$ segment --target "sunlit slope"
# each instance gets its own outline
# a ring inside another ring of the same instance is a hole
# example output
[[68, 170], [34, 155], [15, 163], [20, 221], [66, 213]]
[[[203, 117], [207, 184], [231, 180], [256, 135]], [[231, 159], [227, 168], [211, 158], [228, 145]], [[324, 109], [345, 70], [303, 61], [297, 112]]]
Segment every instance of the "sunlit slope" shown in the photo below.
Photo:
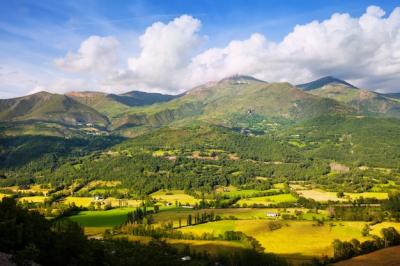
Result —
[[64, 95], [53, 94], [45, 92], [40, 92], [30, 95], [12, 99], [0, 100], [0, 122], [37, 121], [51, 122], [74, 126], [76, 125], [90, 123], [99, 126], [108, 126], [108, 119], [104, 116], [92, 108], [69, 97]]
[[141, 108], [134, 108], [120, 115], [113, 123], [114, 127], [128, 126], [138, 126], [145, 125], [158, 126], [181, 120], [187, 121], [202, 120], [216, 124], [223, 124], [235, 114], [257, 114], [262, 116], [271, 117], [293, 119], [306, 119], [326, 114], [336, 113], [340, 114], [353, 112], [352, 108], [347, 107], [333, 100], [311, 95], [302, 91], [288, 83], [269, 83], [245, 76], [235, 76], [221, 80], [218, 82], [210, 83], [194, 88], [181, 97], [164, 104], [157, 104], [149, 107]]

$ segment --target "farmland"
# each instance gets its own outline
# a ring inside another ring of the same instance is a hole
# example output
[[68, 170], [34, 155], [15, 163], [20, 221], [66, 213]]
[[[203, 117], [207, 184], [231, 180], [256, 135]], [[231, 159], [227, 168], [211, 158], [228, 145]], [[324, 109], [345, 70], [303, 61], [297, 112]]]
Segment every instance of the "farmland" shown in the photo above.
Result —
[[[184, 232], [188, 232], [200, 235], [204, 233], [222, 234], [226, 231], [240, 231], [256, 238], [267, 251], [283, 255], [289, 258], [300, 259], [304, 257], [318, 257], [326, 255], [333, 256], [333, 251], [331, 245], [334, 239], [347, 240], [354, 238], [364, 241], [371, 238], [361, 236], [361, 231], [365, 223], [363, 222], [338, 222], [328, 223], [318, 226], [315, 222], [309, 221], [281, 221], [281, 228], [274, 230], [269, 229], [269, 223], [272, 221], [264, 220], [239, 220], [235, 221], [220, 221], [193, 226], [179, 229]], [[395, 226], [400, 231], [400, 224], [386, 223], [382, 223], [374, 229], [374, 233], [379, 234], [379, 230], [384, 227]], [[296, 237], [296, 242], [293, 238], [288, 236]]]
[[255, 204], [263, 205], [267, 205], [281, 203], [285, 203], [296, 202], [297, 200], [293, 195], [289, 194], [281, 194], [277, 195], [259, 197], [254, 197], [242, 199], [237, 202], [241, 206], [251, 206]]
[[127, 213], [132, 211], [132, 208], [120, 208], [104, 211], [83, 211], [76, 215], [69, 217], [69, 219], [77, 222], [84, 227], [92, 227], [111, 228], [119, 225], [126, 221]]
[[185, 194], [183, 190], [160, 190], [149, 195], [153, 198], [165, 204], [174, 205], [178, 203], [185, 205], [193, 205], [201, 201], [194, 198], [195, 197]]

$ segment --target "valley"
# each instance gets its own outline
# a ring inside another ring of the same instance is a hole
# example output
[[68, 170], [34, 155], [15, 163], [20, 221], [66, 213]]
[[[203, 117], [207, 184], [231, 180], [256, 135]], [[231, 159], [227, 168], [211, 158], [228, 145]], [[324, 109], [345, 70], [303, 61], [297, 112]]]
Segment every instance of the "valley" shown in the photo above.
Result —
[[[366, 101], [360, 96], [359, 89], [344, 81], [328, 78], [297, 87], [287, 83], [269, 83], [246, 76], [235, 76], [194, 88], [179, 96], [133, 92], [119, 95], [89, 92], [75, 92], [60, 96], [42, 93], [1, 102], [0, 173], [0, 198], [13, 198], [19, 206], [38, 212], [49, 221], [77, 222], [88, 239], [114, 241], [124, 240], [145, 245], [160, 240], [180, 253], [193, 256], [200, 254], [216, 262], [223, 256], [250, 251], [285, 265], [286, 261], [295, 265], [318, 263], [323, 265], [398, 244], [400, 175], [400, 127], [396, 110], [400, 102], [388, 96], [374, 95]], [[59, 112], [65, 113], [58, 119]]]

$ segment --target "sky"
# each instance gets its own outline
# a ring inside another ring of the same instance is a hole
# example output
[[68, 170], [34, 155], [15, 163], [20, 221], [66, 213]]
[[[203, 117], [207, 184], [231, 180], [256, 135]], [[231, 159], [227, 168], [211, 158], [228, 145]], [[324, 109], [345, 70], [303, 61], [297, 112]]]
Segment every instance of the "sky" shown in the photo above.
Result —
[[328, 75], [347, 80], [357, 86], [384, 93], [391, 92], [400, 92], [400, 3], [396, 1], [281, 1], [195, 0], [99, 1], [25, 1], [15, 0], [11, 1], [0, 1], [0, 98], [12, 98], [45, 90], [54, 93], [92, 90], [116, 93], [138, 90], [176, 94], [202, 84], [236, 74], [250, 75], [270, 82], [289, 82], [293, 84], [303, 83]]

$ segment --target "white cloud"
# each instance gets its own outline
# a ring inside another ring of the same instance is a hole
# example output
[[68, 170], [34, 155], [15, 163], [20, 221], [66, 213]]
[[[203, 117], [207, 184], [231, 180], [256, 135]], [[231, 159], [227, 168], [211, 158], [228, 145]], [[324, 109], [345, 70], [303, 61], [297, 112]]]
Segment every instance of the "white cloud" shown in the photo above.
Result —
[[118, 60], [117, 48], [119, 44], [118, 40], [111, 36], [107, 37], [94, 36], [90, 36], [89, 38], [82, 42], [79, 49], [77, 53], [69, 52], [67, 54], [64, 58], [58, 58], [55, 60], [55, 64], [62, 69], [73, 72], [106, 72], [115, 67]]
[[396, 8], [386, 18], [384, 10], [376, 6], [370, 6], [362, 16], [355, 18], [347, 14], [334, 13], [329, 19], [296, 26], [281, 42], [271, 42], [261, 33], [254, 33], [246, 40], [233, 40], [225, 47], [208, 49], [200, 53], [193, 55], [202, 38], [199, 34], [201, 22], [189, 16], [182, 16], [166, 24], [158, 22], [149, 27], [140, 38], [140, 52], [138, 56], [128, 59], [129, 70], [120, 72], [109, 80], [110, 84], [133, 84], [141, 88], [162, 88], [166, 91], [179, 92], [208, 81], [215, 80], [234, 74], [245, 74], [269, 81], [288, 81], [295, 84], [305, 82], [326, 75], [333, 75], [347, 80], [363, 87], [385, 91], [399, 90], [400, 78], [400, 8]]
[[389, 90], [399, 89], [400, 79], [400, 8], [396, 8], [387, 18], [383, 17], [385, 13], [380, 7], [372, 6], [359, 18], [353, 18], [347, 14], [334, 14], [327, 20], [320, 22], [316, 21], [303, 25], [298, 25], [280, 43], [270, 42], [262, 34], [253, 34], [249, 39], [240, 41], [232, 41], [225, 48], [210, 49], [194, 57], [188, 66], [184, 81], [188, 84], [196, 84], [202, 81], [217, 79], [237, 73], [252, 75], [268, 81], [288, 81], [294, 83], [306, 82], [312, 79], [327, 75], [334, 75], [354, 82], [361, 86], [378, 89]]
[[140, 51], [139, 55], [128, 59], [129, 68], [137, 79], [151, 87], [163, 87], [171, 88], [175, 86], [181, 86], [180, 81], [180, 73], [190, 62], [191, 58], [201, 42], [203, 38], [197, 34], [201, 26], [201, 22], [188, 15], [183, 15], [173, 20], [167, 24], [157, 22], [147, 28], [144, 34], [140, 36], [139, 40], [140, 46]]
[[[22, 77], [17, 75], [0, 75], [0, 93], [8, 97], [17, 85], [28, 87], [27, 92], [38, 86], [57, 92], [64, 92], [68, 90], [96, 90], [118, 92], [133, 90], [159, 91], [173, 93], [178, 93], [203, 83], [235, 74], [251, 75], [267, 81], [288, 81], [294, 84], [306, 82], [325, 75], [332, 75], [352, 82], [356, 85], [384, 92], [400, 91], [400, 25], [400, 6], [387, 15], [380, 7], [371, 6], [359, 17], [353, 17], [346, 13], [342, 14], [336, 13], [324, 21], [315, 21], [302, 25], [298, 25], [279, 42], [273, 42], [261, 33], [254, 33], [244, 40], [232, 40], [224, 47], [215, 47], [200, 51], [201, 46], [206, 37], [200, 33], [201, 24], [199, 20], [187, 15], [180, 16], [167, 23], [157, 22], [149, 26], [138, 39], [139, 48], [136, 55], [123, 59], [119, 57], [122, 48], [115, 37], [106, 37], [92, 36], [82, 42], [77, 52], [68, 52], [66, 56], [55, 60], [55, 65], [69, 73], [49, 69], [48, 73], [33, 70]], [[134, 48], [135, 44], [124, 41], [121, 46]], [[2, 93], [3, 87], [9, 90]], [[27, 80], [35, 80], [34, 84]]]

